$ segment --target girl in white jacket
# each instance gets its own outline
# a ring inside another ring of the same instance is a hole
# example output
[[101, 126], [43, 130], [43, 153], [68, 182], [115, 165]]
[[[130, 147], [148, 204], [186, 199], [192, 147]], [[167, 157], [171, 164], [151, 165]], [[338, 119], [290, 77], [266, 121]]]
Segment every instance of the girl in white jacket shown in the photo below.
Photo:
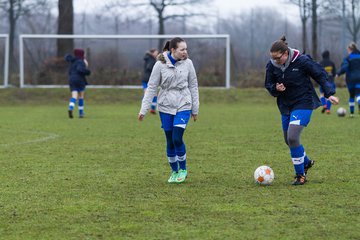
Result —
[[166, 148], [168, 160], [172, 170], [171, 176], [168, 180], [169, 183], [180, 183], [184, 182], [187, 176], [186, 159], [186, 148], [182, 138], [187, 124], [191, 116], [196, 122], [199, 108], [199, 98], [197, 76], [192, 61], [188, 59], [187, 48], [187, 44], [183, 39], [176, 37], [166, 43], [163, 52], [158, 56], [158, 60], [153, 68], [138, 117], [138, 121], [142, 121], [145, 115], [150, 108], [153, 97], [157, 94], [158, 88], [161, 87], [158, 96], [158, 109], [162, 125], [166, 136], [167, 144]]

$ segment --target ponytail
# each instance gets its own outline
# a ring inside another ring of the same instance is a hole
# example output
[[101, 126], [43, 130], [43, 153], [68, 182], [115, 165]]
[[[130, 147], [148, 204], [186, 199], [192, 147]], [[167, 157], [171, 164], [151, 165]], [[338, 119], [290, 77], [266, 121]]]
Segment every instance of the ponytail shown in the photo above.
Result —
[[286, 38], [284, 34], [280, 39], [281, 40], [278, 40], [272, 43], [270, 50], [270, 52], [279, 52], [284, 53], [288, 48], [288, 43], [286, 42]]
[[168, 51], [170, 51], [170, 47], [169, 49], [170, 45], [170, 40], [166, 41], [166, 42], [163, 48], [163, 52]]

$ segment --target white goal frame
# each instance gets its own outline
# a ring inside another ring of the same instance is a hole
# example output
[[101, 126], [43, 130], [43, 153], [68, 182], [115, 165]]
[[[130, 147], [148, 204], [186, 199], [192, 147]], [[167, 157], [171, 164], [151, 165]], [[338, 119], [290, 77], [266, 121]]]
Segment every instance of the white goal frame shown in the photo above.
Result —
[[[24, 39], [43, 39], [47, 38], [56, 39], [168, 39], [176, 37], [180, 37], [186, 39], [226, 39], [226, 56], [225, 61], [226, 71], [225, 88], [230, 89], [230, 36], [227, 34], [211, 34], [177, 35], [68, 35], [46, 34], [21, 34], [19, 37], [20, 77], [20, 88], [64, 88], [69, 86], [67, 85], [37, 85], [25, 84], [24, 73]], [[88, 88], [141, 88], [141, 86], [135, 85], [123, 85], [119, 86], [115, 85], [89, 85]]]
[[7, 34], [0, 34], [0, 38], [5, 38], [5, 46], [4, 63], [4, 70], [3, 68], [4, 74], [3, 72], [4, 81], [2, 85], [0, 86], [1, 88], [5, 88], [8, 87], [8, 83], [9, 69], [9, 35]]

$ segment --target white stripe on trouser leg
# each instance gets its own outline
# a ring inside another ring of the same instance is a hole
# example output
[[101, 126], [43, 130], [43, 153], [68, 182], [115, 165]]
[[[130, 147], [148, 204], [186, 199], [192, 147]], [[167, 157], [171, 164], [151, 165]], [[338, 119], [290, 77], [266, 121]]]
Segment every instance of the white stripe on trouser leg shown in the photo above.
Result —
[[349, 102], [349, 105], [350, 107], [355, 106], [355, 102]]
[[69, 105], [70, 106], [74, 107], [75, 105], [75, 103], [74, 102], [70, 102]]
[[186, 128], [186, 124], [176, 124], [178, 125], [174, 125], [174, 127], [179, 127], [185, 129]]
[[300, 120], [294, 120], [289, 123], [289, 124], [296, 125], [300, 125]]
[[84, 107], [82, 106], [78, 106], [78, 110], [84, 110]]
[[182, 155], [184, 156], [177, 156], [177, 160], [180, 161], [185, 161], [186, 159], [186, 154]]
[[304, 163], [304, 156], [303, 156], [299, 158], [292, 158], [292, 161], [294, 165], [299, 165]]
[[176, 157], [175, 156], [173, 157], [168, 157], [168, 159], [169, 163], [173, 163], [176, 162]]
[[360, 96], [357, 96], [356, 101], [359, 102], [360, 100]]

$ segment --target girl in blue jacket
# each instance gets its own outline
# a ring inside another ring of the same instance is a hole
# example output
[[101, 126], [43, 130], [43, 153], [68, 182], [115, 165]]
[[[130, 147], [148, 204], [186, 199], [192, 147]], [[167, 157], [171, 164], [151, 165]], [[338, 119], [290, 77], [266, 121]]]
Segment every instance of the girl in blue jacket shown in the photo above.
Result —
[[359, 112], [360, 115], [360, 52], [357, 47], [357, 45], [353, 42], [348, 45], [347, 50], [349, 55], [344, 59], [341, 68], [337, 74], [337, 76], [339, 76], [345, 73], [346, 73], [346, 84], [350, 95], [349, 100], [350, 113], [350, 117], [353, 117], [355, 105], [355, 97], [358, 104]]
[[69, 87], [71, 92], [71, 96], [69, 104], [68, 112], [69, 118], [73, 118], [73, 111], [76, 104], [77, 98], [79, 98], [78, 105], [79, 115], [80, 119], [84, 117], [84, 98], [85, 88], [87, 84], [88, 84], [86, 80], [86, 76], [90, 75], [91, 72], [88, 68], [88, 64], [85, 58], [85, 53], [83, 49], [74, 49], [74, 56], [69, 54], [65, 56], [65, 60], [70, 63], [71, 63], [68, 71], [69, 79]]
[[328, 75], [322, 66], [306, 55], [300, 54], [299, 50], [293, 49], [288, 47], [285, 36], [279, 40], [274, 42], [271, 47], [270, 52], [271, 58], [266, 67], [266, 71], [265, 86], [271, 95], [277, 98], [277, 104], [281, 114], [283, 131], [285, 142], [290, 148], [291, 157], [296, 173], [295, 179], [292, 184], [295, 185], [303, 185], [306, 181], [306, 176], [308, 169], [315, 163], [307, 157], [303, 146], [300, 142], [300, 136], [303, 129], [307, 126], [310, 121], [312, 111], [322, 105], [311, 82], [310, 77], [314, 79], [321, 86], [324, 91], [324, 96], [334, 104], [338, 104], [338, 98], [332, 95], [336, 93], [327, 80]]

